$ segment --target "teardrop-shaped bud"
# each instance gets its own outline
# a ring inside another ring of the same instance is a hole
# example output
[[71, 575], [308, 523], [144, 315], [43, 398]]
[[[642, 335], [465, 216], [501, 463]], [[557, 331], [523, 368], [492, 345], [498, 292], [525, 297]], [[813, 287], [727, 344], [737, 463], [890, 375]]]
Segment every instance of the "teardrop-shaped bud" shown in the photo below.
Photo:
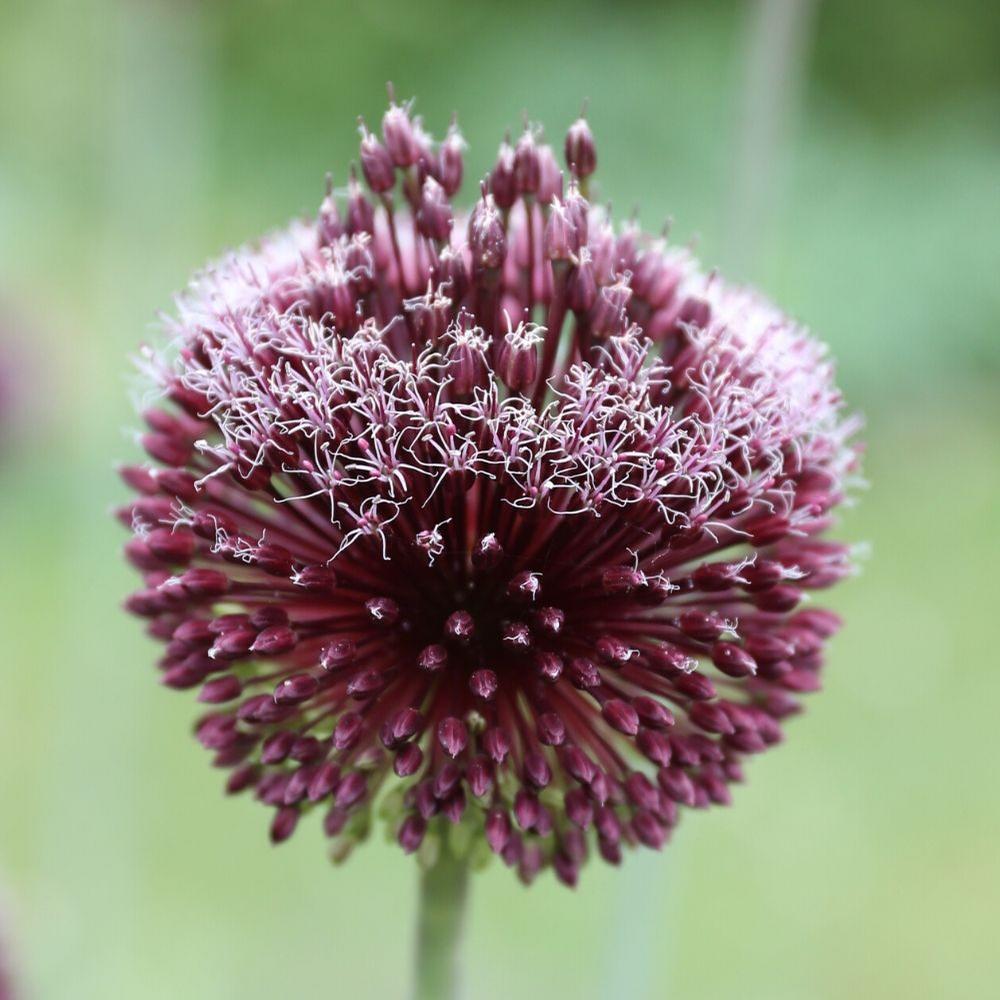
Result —
[[499, 683], [496, 673], [489, 669], [484, 668], [473, 672], [469, 680], [469, 688], [476, 697], [486, 700], [490, 700], [495, 696]]
[[382, 194], [392, 189], [395, 183], [395, 173], [394, 164], [387, 148], [361, 123], [360, 163], [365, 180], [371, 190], [377, 194]]
[[418, 743], [411, 743], [398, 751], [394, 759], [393, 766], [394, 772], [400, 777], [409, 777], [418, 771], [423, 761], [423, 752]]
[[464, 723], [456, 717], [446, 717], [438, 724], [437, 735], [438, 741], [443, 749], [453, 758], [457, 757], [465, 748], [468, 742], [468, 731]]
[[565, 141], [565, 156], [567, 165], [575, 177], [585, 179], [594, 173], [597, 161], [596, 150], [592, 133], [588, 123], [584, 117], [580, 117], [568, 129]]
[[425, 835], [427, 824], [421, 815], [409, 815], [401, 824], [397, 837], [398, 842], [406, 854], [410, 854], [418, 849]]
[[454, 120], [450, 126], [446, 136], [441, 145], [438, 156], [438, 179], [448, 198], [454, 196], [461, 187], [463, 175], [463, 154], [466, 144], [458, 128], [457, 124]]
[[485, 820], [484, 831], [487, 842], [494, 853], [499, 854], [504, 850], [511, 836], [511, 823], [508, 815], [504, 810], [497, 808], [490, 811]]
[[566, 739], [566, 727], [559, 715], [554, 712], [547, 712], [539, 715], [537, 726], [539, 741], [544, 744], [551, 746], [560, 746]]
[[497, 360], [497, 374], [512, 391], [523, 391], [533, 385], [537, 376], [538, 364], [538, 354], [537, 347], [543, 340], [543, 329], [532, 323], [519, 323], [517, 327], [508, 331], [501, 342]]
[[318, 682], [312, 675], [303, 673], [287, 677], [274, 688], [274, 701], [280, 705], [295, 705], [305, 701], [312, 697], [318, 689]]
[[492, 768], [487, 758], [482, 755], [477, 755], [469, 764], [466, 777], [472, 794], [478, 798], [485, 796], [491, 790], [493, 783]]
[[614, 698], [606, 701], [602, 707], [602, 717], [616, 730], [626, 735], [633, 736], [637, 734], [639, 726], [639, 718], [638, 714], [631, 704], [623, 700]]
[[499, 727], [492, 727], [484, 732], [481, 739], [483, 748], [496, 764], [502, 764], [510, 749], [510, 738], [506, 731]]

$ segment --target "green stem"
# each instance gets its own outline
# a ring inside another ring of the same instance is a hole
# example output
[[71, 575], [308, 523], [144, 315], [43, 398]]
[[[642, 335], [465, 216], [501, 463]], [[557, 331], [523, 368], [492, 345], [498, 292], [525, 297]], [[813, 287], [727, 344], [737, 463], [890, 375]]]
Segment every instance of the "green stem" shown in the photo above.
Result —
[[458, 995], [458, 947], [460, 942], [468, 883], [468, 868], [465, 862], [456, 858], [445, 848], [434, 865], [422, 873], [420, 886], [416, 956], [416, 969], [415, 1000], [454, 1000]]

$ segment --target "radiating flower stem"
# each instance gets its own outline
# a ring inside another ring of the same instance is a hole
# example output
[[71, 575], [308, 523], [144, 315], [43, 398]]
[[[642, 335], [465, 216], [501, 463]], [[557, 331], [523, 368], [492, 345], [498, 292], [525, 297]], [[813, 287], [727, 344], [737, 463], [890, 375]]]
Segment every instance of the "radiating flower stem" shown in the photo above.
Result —
[[419, 893], [416, 962], [415, 1000], [454, 1000], [458, 995], [459, 947], [462, 933], [468, 881], [468, 867], [465, 861], [457, 858], [445, 848], [435, 864], [422, 872]]

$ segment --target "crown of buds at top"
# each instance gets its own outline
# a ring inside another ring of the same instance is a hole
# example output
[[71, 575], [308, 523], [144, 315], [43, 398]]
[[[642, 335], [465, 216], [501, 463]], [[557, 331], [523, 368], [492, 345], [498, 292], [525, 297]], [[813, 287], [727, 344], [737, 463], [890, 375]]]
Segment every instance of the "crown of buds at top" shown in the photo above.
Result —
[[745, 757], [781, 741], [783, 721], [818, 684], [823, 647], [838, 621], [807, 598], [850, 572], [846, 548], [822, 537], [857, 460], [824, 349], [766, 300], [701, 272], [689, 253], [629, 227], [619, 232], [576, 184], [591, 179], [597, 160], [589, 125], [580, 118], [566, 136], [567, 184], [537, 128], [507, 143], [467, 210], [451, 205], [463, 176], [463, 147], [456, 125], [436, 146], [406, 105], [392, 103], [378, 137], [363, 126], [359, 163], [370, 194], [353, 178], [346, 192], [329, 191], [317, 217], [227, 256], [195, 277], [168, 323], [171, 347], [144, 354], [144, 369], [162, 393], [140, 440], [151, 461], [122, 470], [136, 496], [120, 513], [132, 536], [125, 549], [144, 583], [126, 602], [164, 645], [159, 667], [164, 685], [198, 691], [197, 738], [229, 772], [229, 791], [248, 790], [274, 812], [271, 838], [284, 841], [304, 814], [319, 811], [338, 860], [383, 816], [406, 851], [429, 849], [455, 824], [476, 857], [493, 850], [528, 881], [545, 865], [569, 885], [593, 851], [614, 864], [626, 845], [662, 846], [685, 809], [727, 803]]

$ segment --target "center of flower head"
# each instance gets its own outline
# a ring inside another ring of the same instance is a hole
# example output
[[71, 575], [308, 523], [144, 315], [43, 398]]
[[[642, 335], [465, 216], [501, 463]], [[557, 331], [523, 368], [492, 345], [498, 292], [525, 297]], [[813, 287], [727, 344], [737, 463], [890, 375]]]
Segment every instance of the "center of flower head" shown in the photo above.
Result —
[[455, 126], [435, 145], [405, 106], [392, 104], [378, 138], [362, 124], [360, 163], [368, 194], [354, 175], [342, 194], [329, 188], [316, 219], [227, 258], [195, 279], [172, 326], [176, 355], [147, 354], [146, 366], [167, 400], [147, 413], [143, 444], [155, 464], [123, 470], [139, 497], [121, 513], [134, 535], [127, 549], [145, 584], [128, 602], [165, 644], [160, 666], [168, 687], [195, 688], [210, 710], [197, 724], [197, 737], [231, 773], [230, 791], [250, 789], [275, 811], [271, 837], [286, 840], [302, 814], [322, 805], [338, 859], [366, 834], [374, 811], [389, 817], [405, 850], [432, 849], [452, 823], [472, 832], [529, 881], [546, 864], [571, 885], [590, 850], [616, 863], [623, 844], [663, 845], [684, 807], [726, 802], [744, 757], [779, 741], [799, 694], [817, 688], [823, 642], [836, 626], [833, 615], [799, 607], [806, 590], [827, 586], [849, 571], [845, 547], [821, 539], [855, 458], [822, 349], [769, 303], [701, 273], [689, 255], [628, 227], [619, 233], [585, 195], [597, 158], [587, 122], [576, 121], [565, 140], [569, 182], [532, 127], [513, 145], [506, 141], [467, 216], [451, 207], [462, 180], [462, 140]]

